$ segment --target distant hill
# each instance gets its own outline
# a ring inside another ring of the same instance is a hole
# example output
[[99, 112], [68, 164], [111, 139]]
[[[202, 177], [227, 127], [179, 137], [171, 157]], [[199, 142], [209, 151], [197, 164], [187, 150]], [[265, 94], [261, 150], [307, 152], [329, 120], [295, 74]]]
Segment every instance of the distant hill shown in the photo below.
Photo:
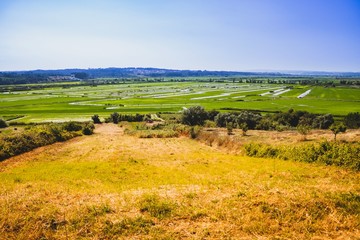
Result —
[[80, 72], [88, 74], [89, 78], [110, 77], [127, 77], [125, 78], [134, 77], [191, 77], [214, 76], [218, 77], [235, 76], [278, 76], [289, 75], [285, 74], [273, 72], [248, 72], [226, 71], [218, 71], [196, 70], [177, 70], [171, 69], [149, 68], [140, 68], [130, 67], [128, 68], [101, 68], [79, 69], [69, 69], [47, 70], [16, 71], [10, 72], [4, 72], [2, 73], [15, 74], [22, 74], [45, 75], [51, 76], [54, 75], [69, 75]]
[[63, 75], [63, 80], [91, 79], [96, 78], [137, 78], [168, 77], [179, 78], [192, 77], [317, 77], [321, 76], [326, 77], [344, 77], [348, 78], [355, 77], [360, 77], [360, 72], [326, 72], [304, 71], [259, 72], [220, 71], [194, 70], [178, 70], [154, 68], [140, 68], [131, 67], [127, 68], [102, 68], [80, 69], [69, 69], [47, 70], [15, 71], [8, 71], [0, 72], [0, 84], [11, 84], [34, 83], [50, 81], [57, 79], [61, 80]]

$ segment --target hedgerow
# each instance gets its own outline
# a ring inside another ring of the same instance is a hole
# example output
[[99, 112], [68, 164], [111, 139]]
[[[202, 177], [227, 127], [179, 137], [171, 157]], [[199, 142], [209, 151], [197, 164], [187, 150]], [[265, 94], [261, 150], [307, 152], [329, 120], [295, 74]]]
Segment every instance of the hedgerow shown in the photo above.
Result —
[[246, 154], [250, 156], [268, 158], [277, 158], [285, 160], [291, 159], [292, 160], [311, 163], [314, 162], [322, 163], [326, 165], [333, 165], [352, 169], [356, 171], [360, 171], [360, 143], [334, 142], [323, 141], [321, 142], [296, 146], [280, 145], [272, 145], [260, 143], [250, 143], [244, 145]]
[[84, 134], [88, 135], [92, 134], [93, 125], [88, 123], [83, 123], [67, 122], [69, 123], [55, 124], [45, 124], [41, 125], [29, 126], [22, 132], [6, 136], [0, 137], [0, 161], [19, 154], [35, 149], [35, 148], [51, 144], [57, 142], [65, 141], [80, 135]]
[[148, 125], [145, 123], [122, 123], [126, 125], [125, 127], [125, 131], [124, 131], [127, 135], [136, 136], [140, 138], [175, 138], [181, 136], [185, 136], [189, 135], [189, 127], [181, 124], [160, 124]]

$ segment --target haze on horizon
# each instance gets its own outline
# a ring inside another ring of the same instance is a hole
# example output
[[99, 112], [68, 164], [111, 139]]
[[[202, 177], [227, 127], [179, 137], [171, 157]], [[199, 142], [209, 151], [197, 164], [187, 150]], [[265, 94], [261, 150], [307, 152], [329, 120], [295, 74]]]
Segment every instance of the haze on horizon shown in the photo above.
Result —
[[121, 1], [111, 0], [67, 0], [57, 1], [35, 0], [0, 0], [0, 71], [43, 69], [127, 67], [150, 67], [176, 69], [224, 70], [243, 71], [272, 70], [345, 71], [360, 72], [360, 0], [226, 0], [222, 1], [212, 0], [125, 0]]

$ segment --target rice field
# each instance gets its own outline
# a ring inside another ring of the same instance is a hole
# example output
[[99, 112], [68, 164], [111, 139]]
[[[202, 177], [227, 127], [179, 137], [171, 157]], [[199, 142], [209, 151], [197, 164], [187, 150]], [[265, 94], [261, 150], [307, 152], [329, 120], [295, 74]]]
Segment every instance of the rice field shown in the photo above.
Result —
[[221, 83], [187, 82], [160, 82], [156, 83], [125, 83], [94, 86], [74, 86], [69, 88], [55, 87], [43, 89], [38, 89], [23, 91], [4, 92], [0, 93], [0, 116], [5, 118], [9, 116], [23, 116], [12, 121], [34, 122], [49, 121], [86, 120], [94, 114], [98, 114], [102, 117], [108, 116], [111, 112], [132, 113], [180, 112], [185, 107], [201, 105], [208, 109], [224, 110], [229, 109], [251, 109], [265, 112], [270, 111], [285, 111], [291, 108], [298, 110], [305, 110], [315, 113], [331, 113], [335, 115], [345, 115], [349, 112], [360, 111], [360, 90], [356, 88], [347, 88], [343, 87], [329, 88], [317, 86], [308, 86], [276, 84]]

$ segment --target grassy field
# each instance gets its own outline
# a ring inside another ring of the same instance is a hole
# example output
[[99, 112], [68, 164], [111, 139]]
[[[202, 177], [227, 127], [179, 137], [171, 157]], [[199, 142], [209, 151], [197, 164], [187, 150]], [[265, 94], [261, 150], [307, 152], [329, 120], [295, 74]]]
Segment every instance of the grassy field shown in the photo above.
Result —
[[360, 174], [340, 168], [288, 161], [252, 158], [212, 147], [188, 138], [152, 139], [141, 139], [123, 134], [124, 129], [110, 123], [97, 126], [95, 135], [79, 137], [66, 142], [43, 147], [31, 152], [23, 154], [0, 163], [0, 239], [204, 239], [358, 239], [360, 235], [360, 200]]
[[[76, 86], [65, 88], [57, 87], [34, 90], [22, 91], [4, 92], [0, 94], [0, 117], [24, 116], [14, 121], [32, 122], [51, 121], [82, 120], [89, 120], [93, 114], [98, 114], [103, 117], [108, 116], [111, 112], [133, 113], [179, 112], [185, 107], [197, 105], [203, 105], [207, 110], [228, 108], [239, 109], [251, 109], [263, 111], [286, 111], [291, 108], [298, 110], [305, 110], [315, 113], [331, 113], [335, 115], [345, 115], [349, 112], [360, 111], [360, 98], [359, 89], [342, 87], [330, 88], [294, 85], [293, 89], [285, 92], [287, 85], [273, 84], [218, 83], [184, 82], [179, 83], [164, 82], [160, 83], [131, 83], [111, 85], [87, 86]], [[312, 91], [302, 99], [296, 97], [310, 89]]]

